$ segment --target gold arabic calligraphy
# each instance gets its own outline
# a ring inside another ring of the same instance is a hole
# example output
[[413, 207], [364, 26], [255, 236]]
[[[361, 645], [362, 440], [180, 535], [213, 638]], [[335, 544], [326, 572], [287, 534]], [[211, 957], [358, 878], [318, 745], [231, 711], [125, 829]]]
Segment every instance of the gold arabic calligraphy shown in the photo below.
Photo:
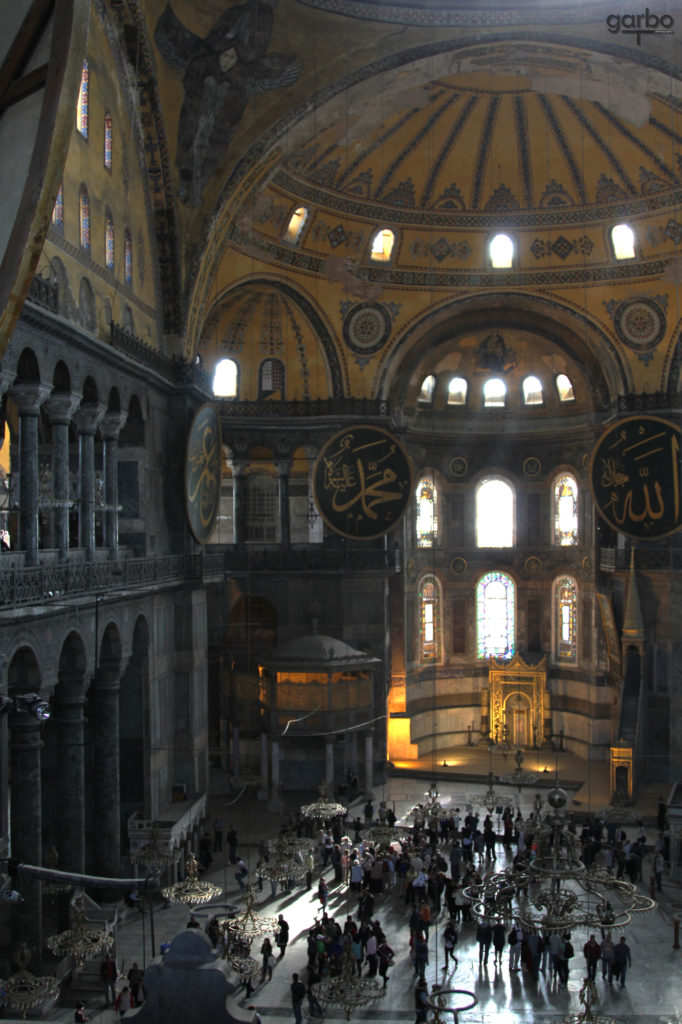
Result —
[[219, 488], [221, 461], [221, 445], [217, 419], [214, 411], [210, 409], [202, 415], [198, 415], [193, 426], [187, 456], [187, 503], [191, 521], [194, 513], [199, 521], [192, 524], [196, 536], [198, 526], [200, 534], [210, 530], [215, 514]]

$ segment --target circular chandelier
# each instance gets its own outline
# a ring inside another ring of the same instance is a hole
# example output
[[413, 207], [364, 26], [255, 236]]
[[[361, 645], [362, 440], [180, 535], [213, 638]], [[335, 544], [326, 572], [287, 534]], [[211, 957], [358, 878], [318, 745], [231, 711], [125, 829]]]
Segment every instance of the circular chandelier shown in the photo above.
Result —
[[407, 813], [406, 817], [411, 818], [415, 821], [415, 825], [419, 821], [437, 824], [440, 821], [450, 816], [450, 811], [443, 807], [438, 798], [439, 794], [436, 782], [432, 782], [426, 795], [427, 799], [424, 804], [417, 804]]
[[567, 800], [566, 792], [556, 785], [549, 793], [547, 799], [550, 809], [543, 819], [534, 823], [533, 844], [536, 853], [527, 863], [488, 875], [480, 884], [468, 886], [464, 893], [471, 900], [476, 916], [491, 921], [515, 917], [524, 929], [533, 931], [564, 932], [579, 928], [623, 928], [630, 922], [634, 914], [655, 909], [655, 900], [643, 895], [633, 883], [612, 877], [604, 868], [585, 865], [580, 858], [580, 840], [568, 830], [563, 809]]
[[515, 755], [516, 768], [511, 772], [500, 775], [496, 778], [499, 783], [516, 786], [520, 791], [523, 786], [529, 786], [536, 785], [541, 778], [540, 774], [533, 772], [528, 772], [523, 770], [524, 755], [521, 749], [518, 749]]
[[183, 903], [189, 905], [198, 905], [208, 903], [223, 892], [219, 887], [210, 882], [199, 879], [198, 874], [199, 865], [195, 855], [191, 853], [185, 861], [186, 878], [162, 890], [163, 897], [172, 903]]
[[342, 958], [340, 974], [327, 980], [312, 985], [311, 989], [320, 1004], [325, 1007], [329, 1005], [341, 1007], [345, 1013], [347, 1021], [352, 1014], [386, 995], [386, 990], [377, 978], [365, 977], [358, 977], [354, 974], [355, 960], [350, 947], [345, 947]]
[[491, 769], [487, 776], [487, 790], [482, 794], [468, 794], [465, 801], [473, 807], [480, 806], [485, 808], [490, 816], [498, 806], [503, 806], [506, 801], [494, 790], [495, 775]]
[[347, 808], [341, 804], [335, 802], [328, 799], [326, 783], [322, 783], [318, 789], [318, 801], [305, 805], [300, 808], [301, 815], [305, 818], [317, 820], [327, 820], [333, 818], [346, 816], [347, 812]]
[[149, 867], [165, 867], [174, 863], [177, 858], [177, 852], [170, 847], [168, 841], [162, 843], [158, 825], [154, 824], [151, 829], [149, 841], [131, 854], [130, 859], [132, 863]]
[[31, 953], [26, 942], [22, 942], [14, 954], [12, 959], [18, 970], [0, 984], [6, 992], [6, 1005], [20, 1011], [22, 1020], [26, 1018], [27, 1010], [47, 1000], [52, 999], [56, 1000], [59, 995], [59, 984], [55, 978], [47, 976], [37, 977], [28, 971], [28, 966], [31, 960]]
[[47, 946], [55, 956], [71, 955], [81, 964], [87, 960], [98, 956], [112, 948], [114, 939], [112, 935], [105, 930], [97, 929], [88, 925], [82, 898], [79, 898], [72, 903], [73, 910], [72, 915], [74, 923], [72, 928], [47, 938]]
[[278, 920], [273, 916], [260, 915], [256, 913], [255, 908], [256, 897], [252, 885], [247, 885], [244, 896], [246, 907], [242, 913], [230, 918], [225, 918], [220, 921], [221, 927], [227, 930], [231, 937], [250, 947], [255, 938], [268, 933], [275, 933], [278, 927]]
[[301, 850], [306, 848], [310, 845], [309, 841], [282, 834], [276, 840], [268, 842], [269, 858], [260, 871], [262, 877], [284, 886], [289, 882], [299, 881], [305, 874], [305, 867], [300, 856]]
[[382, 848], [389, 847], [391, 843], [404, 839], [406, 831], [405, 827], [401, 826], [376, 825], [362, 830], [362, 834], [363, 842], [377, 848]]

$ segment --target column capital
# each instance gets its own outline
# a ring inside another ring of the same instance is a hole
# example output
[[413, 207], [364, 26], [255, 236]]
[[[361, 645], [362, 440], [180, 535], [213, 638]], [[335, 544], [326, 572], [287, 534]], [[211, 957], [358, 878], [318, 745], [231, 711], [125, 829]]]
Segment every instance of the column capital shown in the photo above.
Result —
[[275, 460], [274, 464], [278, 474], [280, 477], [289, 475], [294, 460], [290, 457], [280, 457]]
[[98, 426], [106, 411], [103, 405], [96, 403], [80, 404], [73, 418], [79, 434], [94, 435]]
[[80, 402], [80, 396], [62, 393], [58, 394], [52, 393], [45, 403], [45, 409], [52, 425], [64, 424], [69, 425]]
[[250, 464], [250, 459], [243, 459], [233, 458], [231, 461], [232, 476], [237, 477], [241, 477], [245, 475], [247, 469]]
[[108, 411], [103, 416], [100, 423], [100, 432], [105, 440], [117, 440], [121, 430], [127, 419], [127, 412], [116, 412]]
[[41, 384], [40, 381], [18, 381], [13, 384], [10, 390], [11, 395], [15, 401], [20, 415], [31, 415], [38, 416], [40, 408], [50, 394], [51, 390], [49, 386]]

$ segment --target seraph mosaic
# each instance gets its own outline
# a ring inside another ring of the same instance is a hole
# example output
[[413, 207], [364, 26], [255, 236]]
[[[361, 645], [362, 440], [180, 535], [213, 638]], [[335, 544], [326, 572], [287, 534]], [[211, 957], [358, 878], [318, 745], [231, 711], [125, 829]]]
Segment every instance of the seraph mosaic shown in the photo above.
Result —
[[207, 181], [217, 168], [252, 96], [291, 85], [299, 78], [302, 64], [296, 55], [268, 51], [278, 0], [247, 0], [246, 4], [230, 7], [203, 38], [195, 34], [182, 23], [168, 2], [155, 28], [155, 42], [168, 64], [182, 75], [185, 94], [179, 118], [176, 163], [180, 174], [179, 195], [181, 201], [199, 205]]

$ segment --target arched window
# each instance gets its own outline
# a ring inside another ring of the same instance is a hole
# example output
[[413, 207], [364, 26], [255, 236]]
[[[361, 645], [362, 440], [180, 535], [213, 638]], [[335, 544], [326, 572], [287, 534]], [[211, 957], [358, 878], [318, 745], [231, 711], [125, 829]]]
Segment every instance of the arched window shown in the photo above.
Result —
[[78, 99], [77, 108], [77, 129], [84, 139], [88, 139], [88, 101], [89, 79], [89, 72], [87, 60], [84, 60], [82, 69], [81, 82]]
[[476, 593], [477, 644], [478, 658], [492, 657], [502, 659], [513, 656], [515, 649], [515, 586], [513, 580], [506, 574], [498, 572], [489, 572], [478, 582]]
[[115, 255], [114, 248], [114, 229], [113, 218], [108, 210], [105, 217], [105, 261], [107, 268], [114, 270], [114, 259]]
[[543, 405], [543, 392], [542, 385], [538, 377], [531, 375], [523, 379], [523, 400], [525, 405]]
[[104, 168], [110, 171], [112, 166], [112, 119], [110, 113], [107, 111], [104, 118]]
[[560, 402], [567, 402], [576, 400], [573, 387], [571, 380], [566, 374], [561, 373], [556, 376], [555, 383], [558, 397]]
[[301, 206], [295, 210], [290, 219], [286, 229], [285, 240], [295, 245], [299, 241], [308, 218], [309, 212], [306, 207]]
[[489, 246], [489, 253], [491, 265], [494, 269], [509, 269], [513, 267], [514, 251], [514, 244], [512, 239], [503, 232], [494, 236], [491, 240]]
[[448, 386], [447, 399], [447, 405], [455, 405], [462, 406], [466, 404], [468, 388], [468, 384], [465, 378], [459, 377], [454, 377], [450, 379]]
[[371, 260], [377, 262], [386, 262], [390, 261], [395, 241], [394, 233], [390, 229], [384, 228], [376, 232], [372, 240], [370, 256]]
[[492, 478], [482, 481], [476, 492], [476, 543], [478, 547], [501, 548], [512, 547], [514, 543], [515, 527], [514, 523], [515, 513], [514, 490], [506, 481], [499, 478]]
[[126, 304], [123, 311], [123, 329], [128, 335], [135, 336], [135, 327], [133, 314], [130, 306]]
[[284, 364], [280, 359], [265, 359], [260, 365], [259, 370], [259, 398], [267, 398], [273, 395], [277, 395], [280, 399], [284, 399], [285, 395], [285, 369]]
[[87, 189], [85, 185], [81, 185], [79, 192], [79, 207], [80, 229], [80, 244], [83, 249], [90, 250], [90, 214], [89, 197]]
[[416, 537], [417, 547], [424, 548], [429, 548], [433, 547], [438, 535], [438, 496], [434, 481], [430, 478], [422, 478], [417, 486], [416, 495], [417, 508], [416, 513]]
[[126, 228], [124, 236], [124, 274], [126, 283], [132, 284], [133, 274], [133, 258], [132, 241], [130, 233]]
[[578, 613], [577, 605], [578, 597], [576, 583], [570, 577], [560, 577], [555, 583], [554, 601], [555, 607], [555, 620], [556, 654], [558, 659], [575, 662], [577, 657], [577, 633]]
[[420, 640], [420, 662], [435, 662], [439, 660], [441, 629], [440, 619], [441, 615], [440, 586], [438, 580], [432, 576], [422, 578], [419, 590]]
[[507, 386], [504, 380], [500, 378], [490, 378], [484, 382], [483, 389], [484, 407], [505, 407], [507, 398]]
[[216, 364], [213, 382], [213, 392], [216, 397], [236, 397], [238, 392], [238, 370], [237, 363], [232, 359], [228, 358], [224, 358]]
[[563, 474], [555, 482], [553, 496], [554, 544], [561, 546], [578, 545], [578, 486], [574, 477], [569, 474]]
[[611, 231], [611, 241], [614, 255], [617, 260], [633, 259], [636, 255], [635, 248], [635, 234], [632, 228], [628, 224], [622, 223], [613, 227]]
[[57, 194], [52, 215], [52, 224], [59, 230], [63, 232], [64, 228], [64, 201], [63, 184], [60, 184]]
[[430, 404], [433, 402], [436, 380], [434, 375], [430, 374], [423, 379], [418, 398], [419, 403]]
[[94, 292], [90, 283], [86, 278], [82, 278], [80, 282], [79, 291], [79, 301], [80, 321], [82, 325], [86, 330], [93, 331], [96, 329], [96, 316]]

